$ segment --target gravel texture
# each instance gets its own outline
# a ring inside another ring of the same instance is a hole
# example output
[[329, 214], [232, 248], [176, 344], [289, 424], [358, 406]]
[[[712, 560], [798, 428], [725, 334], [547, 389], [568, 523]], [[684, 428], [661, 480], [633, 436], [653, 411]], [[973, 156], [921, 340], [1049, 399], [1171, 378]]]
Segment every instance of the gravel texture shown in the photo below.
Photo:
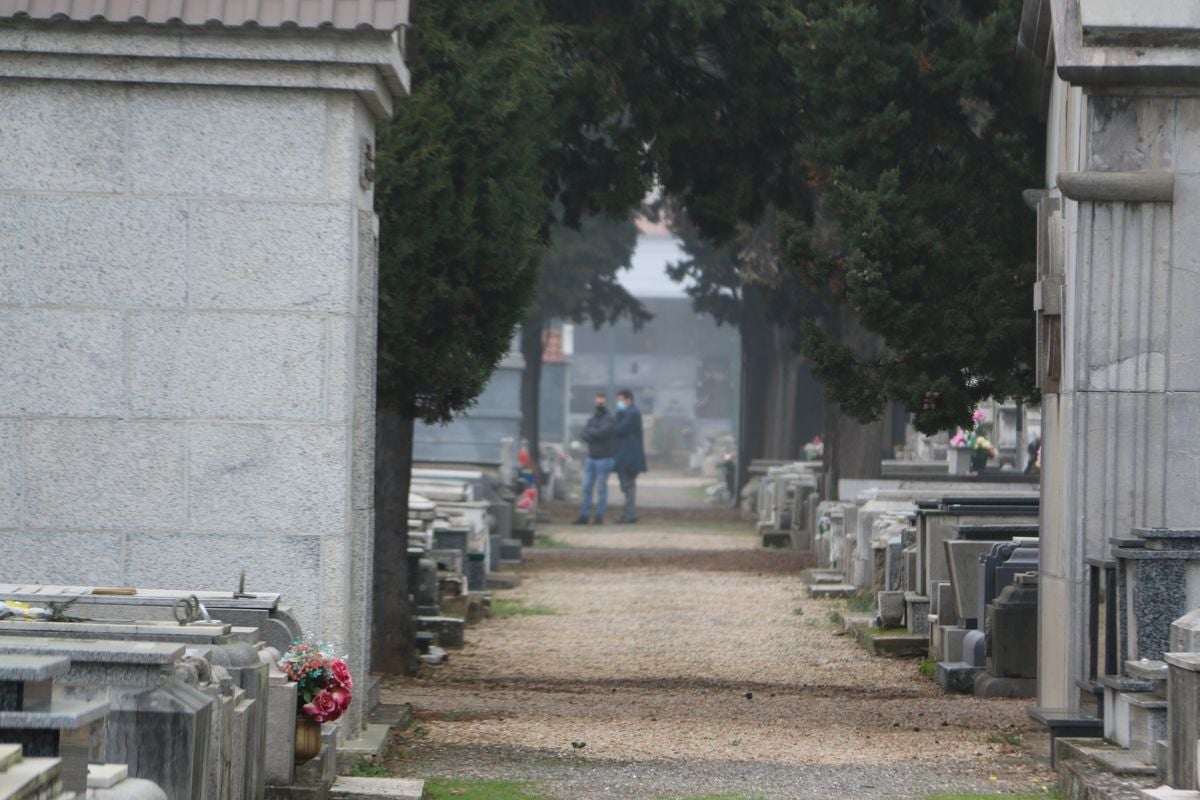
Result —
[[919, 674], [917, 661], [872, 658], [829, 623], [837, 602], [807, 599], [795, 554], [756, 549], [756, 538], [743, 533], [670, 523], [580, 532], [557, 526], [542, 532], [581, 547], [532, 551], [521, 588], [497, 595], [518, 598], [558, 613], [491, 620], [467, 631], [467, 645], [439, 669], [419, 678], [389, 683], [384, 701], [413, 703], [421, 728], [398, 742], [390, 762], [398, 774], [427, 777], [478, 777], [531, 780], [555, 798], [651, 798], [726, 793], [765, 798], [915, 798], [948, 790], [996, 793], [1027, 791], [1050, 779], [1020, 745], [1035, 735], [1022, 701], [946, 696]]

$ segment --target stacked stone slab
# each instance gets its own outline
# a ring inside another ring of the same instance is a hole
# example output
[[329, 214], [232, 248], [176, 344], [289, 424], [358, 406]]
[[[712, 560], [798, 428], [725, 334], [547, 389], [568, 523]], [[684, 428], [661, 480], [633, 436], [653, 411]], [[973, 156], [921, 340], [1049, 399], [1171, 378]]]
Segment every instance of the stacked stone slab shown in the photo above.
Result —
[[26, 757], [20, 744], [0, 744], [0, 797], [4, 800], [41, 800], [48, 797], [57, 800], [68, 800], [75, 797], [74, 792], [64, 792], [61, 777], [61, 759], [54, 757]]
[[819, 476], [820, 464], [816, 462], [796, 462], [767, 466], [759, 479], [755, 505], [756, 527], [764, 546], [790, 547], [806, 552], [812, 552], [815, 522], [815, 505], [819, 492]]

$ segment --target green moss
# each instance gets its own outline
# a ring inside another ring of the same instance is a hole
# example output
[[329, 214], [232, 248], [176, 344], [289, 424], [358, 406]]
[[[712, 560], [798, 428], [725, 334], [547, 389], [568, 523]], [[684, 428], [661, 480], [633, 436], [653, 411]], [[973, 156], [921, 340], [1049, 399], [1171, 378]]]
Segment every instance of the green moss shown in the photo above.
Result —
[[862, 595], [852, 595], [845, 598], [845, 606], [848, 611], [858, 613], [864, 613], [874, 610], [875, 604], [874, 598]]
[[920, 674], [925, 677], [930, 678], [934, 677], [936, 670], [936, 661], [932, 659], [924, 659], [921, 663], [919, 669]]
[[369, 778], [388, 777], [390, 773], [384, 764], [365, 758], [361, 758], [350, 768], [350, 775], [353, 777], [365, 777]]
[[564, 548], [571, 547], [571, 545], [560, 540], [556, 539], [549, 535], [541, 534], [536, 534], [534, 538], [534, 546], [541, 548]]
[[1003, 793], [995, 794], [946, 794], [930, 795], [921, 800], [989, 800], [990, 798], [1003, 797], [1009, 800], [1063, 800], [1064, 796], [1057, 788], [1046, 786], [1041, 793], [1028, 793], [1016, 795]]

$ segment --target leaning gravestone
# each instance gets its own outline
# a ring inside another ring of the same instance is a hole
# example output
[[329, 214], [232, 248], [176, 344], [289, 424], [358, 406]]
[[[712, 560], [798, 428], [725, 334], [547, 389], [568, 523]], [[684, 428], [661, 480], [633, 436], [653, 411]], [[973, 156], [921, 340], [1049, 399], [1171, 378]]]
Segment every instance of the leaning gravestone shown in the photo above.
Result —
[[[306, 633], [335, 642], [356, 672], [367, 673], [372, 569], [376, 278], [376, 225], [372, 193], [375, 124], [388, 116], [409, 81], [400, 48], [407, 0], [295, 3], [58, 3], [0, 0], [0, 259], [0, 549], [22, 557], [0, 559], [0, 581], [233, 590], [243, 570], [250, 590], [281, 592]], [[346, 727], [359, 725], [357, 702]]]

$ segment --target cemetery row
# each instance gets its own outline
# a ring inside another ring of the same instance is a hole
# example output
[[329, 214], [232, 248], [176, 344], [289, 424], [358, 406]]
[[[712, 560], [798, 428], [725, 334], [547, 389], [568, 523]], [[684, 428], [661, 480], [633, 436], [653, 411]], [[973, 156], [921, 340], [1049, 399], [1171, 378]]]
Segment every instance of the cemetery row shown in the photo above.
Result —
[[[281, 594], [207, 591], [187, 586], [176, 590], [35, 585], [0, 585], [0, 799], [11, 800], [76, 797], [199, 800], [263, 800], [267, 798], [422, 797], [421, 781], [338, 777], [338, 761], [379, 755], [390, 725], [369, 723], [357, 731], [339, 703], [363, 702], [365, 720], [379, 705], [379, 677], [349, 674], [337, 652], [308, 638]], [[416, 469], [410, 497], [408, 566], [412, 604], [417, 613], [416, 646], [422, 661], [435, 665], [463, 643], [463, 626], [483, 620], [490, 606], [489, 585], [511, 586], [516, 575], [501, 568], [521, 563], [521, 540], [532, 541], [535, 512], [529, 493], [520, 498], [499, 481], [498, 474], [478, 470]], [[303, 671], [315, 657], [326, 670], [312, 678]], [[328, 709], [315, 695], [330, 697]]]
[[1051, 762], [1057, 765], [1069, 797], [1140, 798], [1197, 798], [1200, 691], [1200, 611], [1194, 598], [1200, 583], [1200, 530], [1136, 529], [1111, 541], [1108, 556], [1089, 560], [1087, 676], [1077, 683], [1083, 700], [1076, 710], [1037, 706], [1039, 659], [1040, 496], [1036, 485], [990, 480], [986, 474], [972, 481], [956, 479], [950, 469], [941, 481], [931, 475], [936, 462], [913, 462], [908, 478], [842, 482], [842, 501], [822, 501], [820, 463], [756, 464], [750, 500], [764, 543], [799, 548], [815, 557], [809, 590], [814, 597], [869, 597], [870, 611], [845, 614], [846, 627], [872, 655], [918, 657], [933, 665], [932, 677], [944, 691], [989, 697], [1030, 698], [1030, 715], [1049, 729]]

